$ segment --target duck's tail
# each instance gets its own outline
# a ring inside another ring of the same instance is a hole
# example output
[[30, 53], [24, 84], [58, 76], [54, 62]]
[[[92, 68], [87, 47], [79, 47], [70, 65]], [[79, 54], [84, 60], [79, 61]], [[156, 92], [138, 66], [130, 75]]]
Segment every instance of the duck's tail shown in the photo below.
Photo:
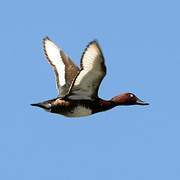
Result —
[[42, 108], [46, 110], [50, 110], [51, 108], [51, 104], [47, 102], [43, 102], [41, 103], [34, 103], [30, 105], [33, 106], [34, 106]]

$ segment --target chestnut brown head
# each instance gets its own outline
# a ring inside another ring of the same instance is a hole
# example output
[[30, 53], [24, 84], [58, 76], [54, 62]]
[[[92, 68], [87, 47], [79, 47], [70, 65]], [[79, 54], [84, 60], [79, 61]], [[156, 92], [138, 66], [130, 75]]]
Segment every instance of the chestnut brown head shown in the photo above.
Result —
[[136, 97], [137, 96], [132, 93], [125, 93], [120, 95], [119, 95], [112, 98], [111, 100], [114, 104], [115, 102], [115, 105], [148, 105], [150, 104], [143, 101]]

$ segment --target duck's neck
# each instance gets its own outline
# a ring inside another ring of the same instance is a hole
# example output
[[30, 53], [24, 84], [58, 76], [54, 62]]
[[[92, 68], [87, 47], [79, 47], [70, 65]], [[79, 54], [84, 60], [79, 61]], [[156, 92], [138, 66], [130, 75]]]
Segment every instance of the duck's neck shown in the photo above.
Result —
[[110, 100], [106, 100], [102, 99], [99, 98], [97, 101], [97, 103], [93, 104], [92, 110], [93, 108], [93, 113], [95, 113], [108, 110], [113, 108], [117, 106], [123, 105], [127, 105], [126, 98], [125, 99], [123, 94], [121, 95], [119, 95], [114, 97]]
[[96, 104], [98, 106], [94, 106], [94, 103], [93, 106], [93, 113], [95, 113], [108, 110], [111, 109], [116, 106], [111, 100], [107, 100], [99, 99], [98, 100]]

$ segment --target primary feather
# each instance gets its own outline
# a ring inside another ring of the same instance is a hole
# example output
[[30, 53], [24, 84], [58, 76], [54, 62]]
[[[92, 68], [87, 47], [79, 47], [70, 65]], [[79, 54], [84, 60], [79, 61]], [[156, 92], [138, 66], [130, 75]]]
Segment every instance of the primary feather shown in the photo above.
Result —
[[53, 42], [47, 37], [43, 39], [44, 51], [48, 61], [52, 67], [55, 73], [56, 78], [56, 82], [57, 88], [59, 92], [59, 96], [63, 97], [64, 96], [68, 93], [70, 86], [73, 80], [76, 76], [79, 71], [79, 69], [72, 61], [63, 51], [62, 49], [61, 49]]
[[69, 91], [68, 96], [67, 94], [68, 99], [76, 100], [79, 99], [92, 100], [97, 99], [99, 86], [106, 73], [106, 68], [103, 55], [99, 45], [97, 41], [91, 41], [93, 42], [89, 43], [82, 56], [81, 61], [81, 69], [79, 73], [75, 79], [74, 80]]

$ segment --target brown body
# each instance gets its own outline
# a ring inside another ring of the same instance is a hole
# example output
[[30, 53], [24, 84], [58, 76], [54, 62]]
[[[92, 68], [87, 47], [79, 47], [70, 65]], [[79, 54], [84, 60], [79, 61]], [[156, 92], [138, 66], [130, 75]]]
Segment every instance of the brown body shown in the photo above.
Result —
[[75, 109], [78, 107], [83, 107], [87, 109], [91, 110], [91, 114], [97, 113], [99, 112], [108, 110], [116, 106], [114, 102], [113, 101], [109, 101], [103, 100], [99, 98], [93, 101], [89, 100], [66, 100], [62, 98], [57, 98], [55, 99], [50, 100], [40, 103], [36, 104], [32, 104], [32, 105], [41, 107], [50, 112], [53, 113], [61, 114], [66, 116], [68, 113], [72, 113], [73, 114]]
[[126, 93], [121, 95], [113, 97], [111, 100], [105, 100], [98, 98], [97, 97], [94, 101], [88, 100], [69, 100], [65, 98], [58, 98], [42, 102], [43, 103], [32, 104], [33, 106], [37, 106], [42, 108], [52, 113], [61, 114], [68, 117], [76, 117], [85, 116], [104, 111], [108, 110], [120, 105], [148, 105], [148, 103], [146, 103], [138, 99], [134, 94], [130, 93]]

